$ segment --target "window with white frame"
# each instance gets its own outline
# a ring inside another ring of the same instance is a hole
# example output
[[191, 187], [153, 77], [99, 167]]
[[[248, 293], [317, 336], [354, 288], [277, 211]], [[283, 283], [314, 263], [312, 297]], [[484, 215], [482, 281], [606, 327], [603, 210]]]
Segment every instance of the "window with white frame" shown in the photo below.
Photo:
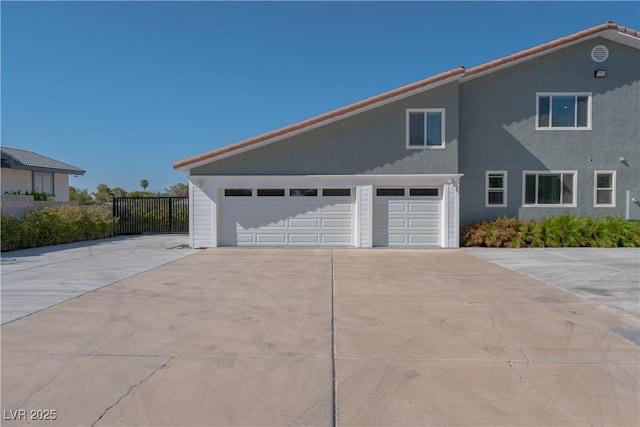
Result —
[[54, 195], [53, 180], [53, 173], [47, 173], [33, 172], [33, 192], [44, 193], [50, 195]]
[[408, 109], [406, 113], [406, 144], [407, 148], [419, 149], [424, 148], [444, 148], [445, 144], [445, 109]]
[[615, 207], [616, 203], [615, 196], [616, 175], [615, 171], [594, 171], [594, 207]]
[[577, 171], [523, 171], [523, 201], [525, 206], [561, 206], [576, 207], [576, 197]]
[[486, 200], [485, 198], [486, 207], [503, 207], [507, 206], [507, 171], [486, 171]]
[[536, 129], [581, 130], [586, 130], [591, 129], [591, 103], [592, 97], [591, 93], [537, 93], [537, 104]]

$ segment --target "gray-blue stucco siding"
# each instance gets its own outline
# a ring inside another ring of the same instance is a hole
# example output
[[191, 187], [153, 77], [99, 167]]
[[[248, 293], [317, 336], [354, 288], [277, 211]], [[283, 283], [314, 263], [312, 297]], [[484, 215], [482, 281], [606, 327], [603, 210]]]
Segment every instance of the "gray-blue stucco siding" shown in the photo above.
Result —
[[[192, 169], [191, 175], [342, 175], [371, 174], [449, 174], [458, 172], [458, 82], [452, 82], [432, 89], [299, 134], [280, 141]], [[406, 110], [412, 108], [445, 108], [445, 149], [406, 149]]]
[[[464, 224], [483, 219], [492, 219], [502, 215], [525, 218], [539, 219], [552, 215], [611, 215], [625, 217], [625, 191], [640, 189], [640, 56], [637, 49], [600, 38], [585, 42], [460, 84], [460, 144], [459, 171], [464, 174], [461, 184], [460, 221]], [[592, 92], [592, 130], [536, 130], [536, 92]], [[523, 207], [522, 170], [577, 170], [577, 207]], [[615, 170], [617, 175], [616, 208], [593, 207], [594, 170]], [[485, 174], [487, 170], [506, 170], [508, 174], [507, 191], [507, 207], [485, 207]], [[599, 43], [607, 46], [610, 53], [607, 62], [597, 64], [590, 58], [591, 49]], [[594, 78], [594, 70], [607, 70], [606, 78]]]

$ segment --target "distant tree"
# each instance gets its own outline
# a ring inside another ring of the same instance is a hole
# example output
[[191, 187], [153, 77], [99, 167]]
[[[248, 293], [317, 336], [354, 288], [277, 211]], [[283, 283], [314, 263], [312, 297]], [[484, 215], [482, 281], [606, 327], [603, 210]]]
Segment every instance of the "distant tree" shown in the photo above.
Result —
[[112, 189], [112, 193], [114, 197], [126, 197], [127, 195], [127, 191], [120, 187], [116, 187]]
[[87, 189], [78, 189], [70, 185], [69, 190], [69, 201], [77, 201], [81, 205], [90, 205], [95, 203], [91, 195], [89, 194]]
[[161, 193], [149, 192], [145, 192], [137, 190], [138, 191], [134, 191], [128, 192], [126, 197], [154, 197], [160, 196], [164, 195]]
[[143, 191], [146, 191], [147, 186], [148, 188], [149, 183], [146, 179], [142, 179], [140, 182], [140, 185], [143, 189]]
[[97, 187], [97, 191], [92, 194], [97, 204], [102, 204], [111, 202], [113, 198], [113, 192], [110, 187], [105, 184], [99, 184]]
[[188, 196], [189, 192], [188, 194], [189, 189], [188, 185], [183, 183], [178, 183], [164, 190], [168, 196], [179, 197], [181, 197]]

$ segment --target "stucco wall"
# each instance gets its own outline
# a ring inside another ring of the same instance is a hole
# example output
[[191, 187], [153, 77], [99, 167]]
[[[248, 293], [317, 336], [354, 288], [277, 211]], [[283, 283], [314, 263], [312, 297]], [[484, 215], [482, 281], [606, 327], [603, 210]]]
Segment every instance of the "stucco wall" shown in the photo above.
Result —
[[[625, 214], [625, 191], [640, 187], [640, 54], [634, 49], [602, 38], [584, 42], [568, 48], [480, 78], [462, 83], [460, 89], [460, 156], [459, 169], [464, 175], [461, 181], [461, 225], [480, 219], [494, 218], [503, 214], [537, 219], [552, 215], [566, 214], [589, 215], [607, 214], [621, 216]], [[592, 92], [593, 98], [592, 130], [535, 130], [536, 92]], [[551, 208], [523, 207], [522, 170], [577, 170], [577, 208]], [[617, 206], [613, 208], [593, 208], [594, 170], [617, 170]], [[504, 208], [485, 208], [485, 170], [508, 170], [508, 206]], [[609, 59], [601, 64], [594, 63], [590, 56], [591, 48], [602, 43], [610, 49]], [[607, 69], [607, 77], [603, 79], [594, 78], [595, 69]], [[624, 157], [627, 163], [622, 163], [619, 157]]]
[[32, 172], [25, 170], [19, 170], [7, 168], [0, 168], [1, 194], [5, 194], [5, 192], [10, 192], [19, 191], [23, 193], [32, 191]]
[[69, 201], [69, 176], [65, 174], [54, 174], [54, 183], [55, 201]]
[[[276, 175], [406, 174], [457, 173], [458, 129], [458, 86], [454, 82], [357, 115], [290, 138], [191, 170], [191, 175]], [[446, 140], [445, 149], [406, 149], [406, 112], [407, 108], [446, 108], [445, 135]]]
[[[32, 179], [33, 171], [5, 168], [1, 168], [1, 193], [18, 191], [23, 193], [33, 191], [33, 186]], [[53, 177], [54, 181], [53, 185], [54, 185], [55, 200], [61, 202], [69, 201], [69, 176], [66, 174], [54, 174]]]

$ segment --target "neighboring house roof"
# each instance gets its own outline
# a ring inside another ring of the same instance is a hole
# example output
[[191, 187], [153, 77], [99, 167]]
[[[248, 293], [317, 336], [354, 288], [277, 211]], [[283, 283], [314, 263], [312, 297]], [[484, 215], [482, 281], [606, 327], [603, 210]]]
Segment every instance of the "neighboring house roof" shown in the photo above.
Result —
[[1, 167], [6, 168], [28, 170], [39, 172], [60, 173], [74, 175], [83, 175], [86, 171], [76, 167], [53, 159], [30, 151], [5, 147], [0, 147], [1, 157]]
[[173, 163], [173, 168], [181, 170], [187, 170], [264, 145], [322, 126], [391, 102], [404, 98], [454, 80], [460, 80], [464, 81], [520, 63], [588, 39], [602, 36], [621, 43], [640, 48], [640, 32], [615, 24], [612, 20], [608, 22], [544, 44], [467, 69], [463, 66], [355, 103], [274, 131]]

